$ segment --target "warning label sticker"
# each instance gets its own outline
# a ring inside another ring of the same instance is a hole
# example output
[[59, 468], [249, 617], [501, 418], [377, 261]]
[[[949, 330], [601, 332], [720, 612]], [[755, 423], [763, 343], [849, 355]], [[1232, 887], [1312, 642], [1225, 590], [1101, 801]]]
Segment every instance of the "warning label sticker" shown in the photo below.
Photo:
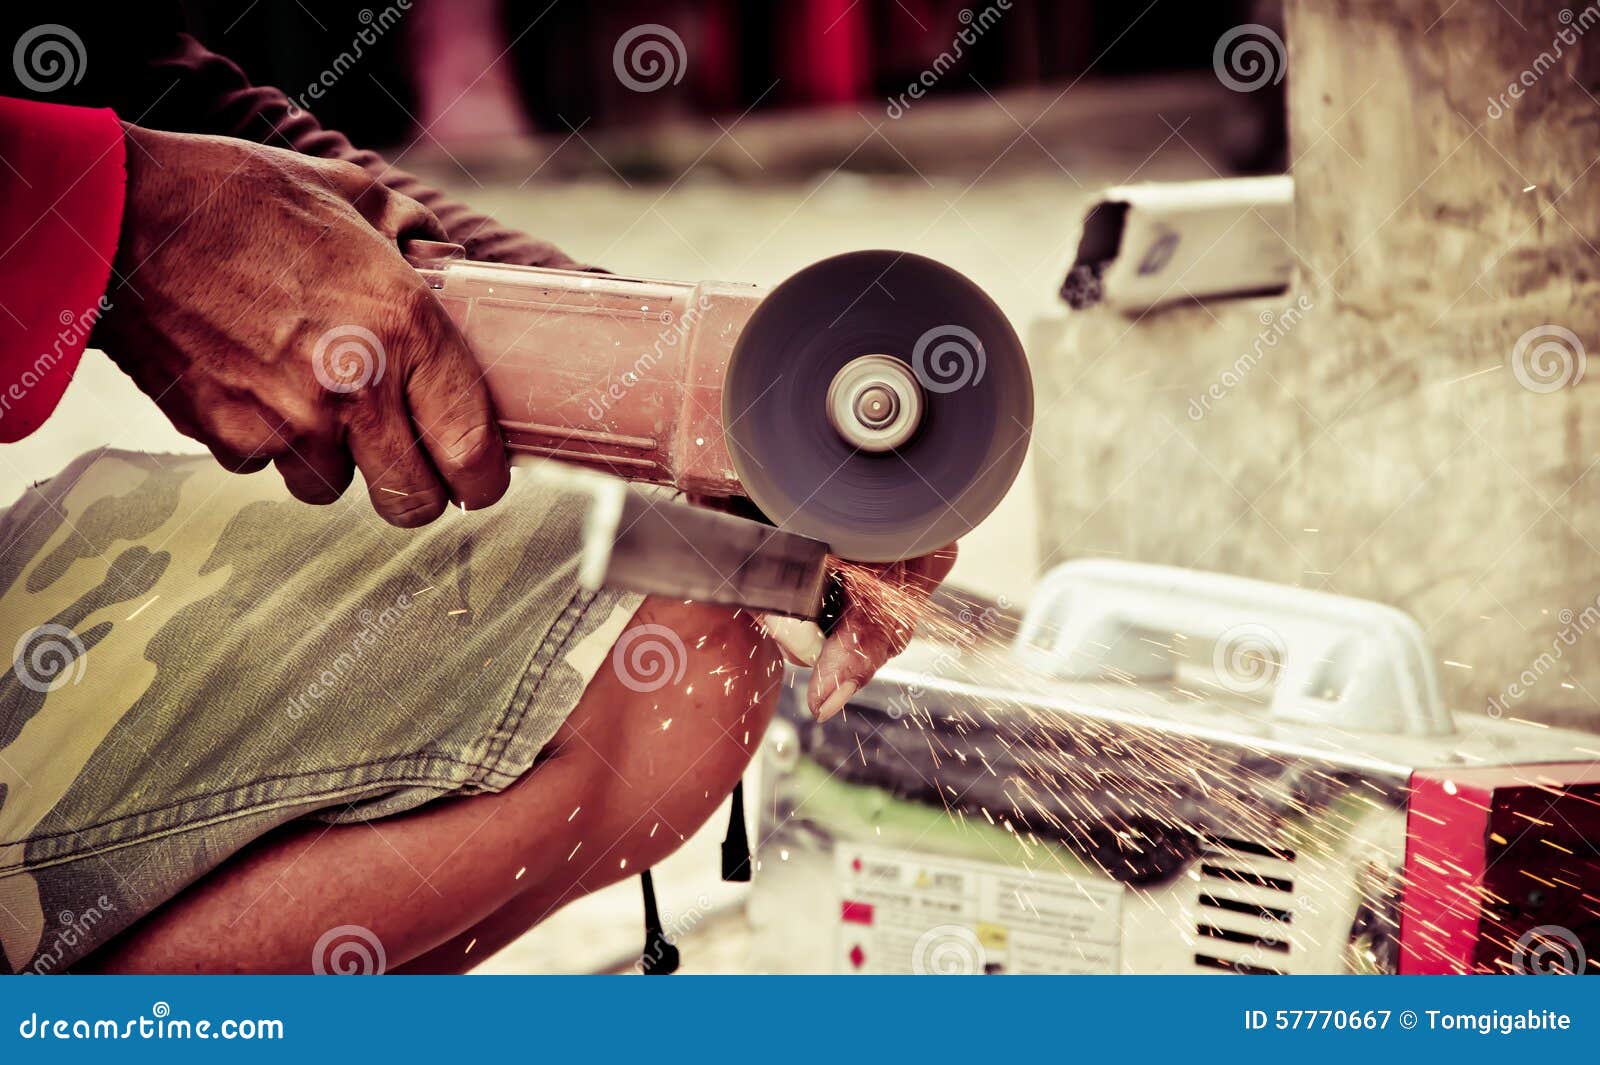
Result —
[[1032, 871], [1013, 866], [920, 855], [853, 844], [840, 844], [835, 851], [835, 880], [839, 894], [838, 968], [843, 973], [884, 974], [992, 974], [1007, 973], [1090, 974], [1118, 972], [1123, 888], [1114, 882]]

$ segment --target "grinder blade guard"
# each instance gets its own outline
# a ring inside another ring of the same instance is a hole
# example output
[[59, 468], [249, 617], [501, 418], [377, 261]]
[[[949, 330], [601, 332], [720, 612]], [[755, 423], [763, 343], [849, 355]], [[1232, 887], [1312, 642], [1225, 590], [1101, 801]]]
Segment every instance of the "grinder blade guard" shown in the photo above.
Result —
[[1022, 345], [1003, 313], [985, 293], [963, 275], [923, 256], [893, 251], [861, 251], [832, 257], [807, 267], [777, 286], [762, 300], [738, 337], [722, 387], [723, 433], [741, 485], [766, 517], [785, 530], [825, 542], [841, 557], [870, 562], [890, 562], [931, 552], [964, 535], [991, 512], [1012, 485], [1024, 458], [1033, 419], [1032, 383]]

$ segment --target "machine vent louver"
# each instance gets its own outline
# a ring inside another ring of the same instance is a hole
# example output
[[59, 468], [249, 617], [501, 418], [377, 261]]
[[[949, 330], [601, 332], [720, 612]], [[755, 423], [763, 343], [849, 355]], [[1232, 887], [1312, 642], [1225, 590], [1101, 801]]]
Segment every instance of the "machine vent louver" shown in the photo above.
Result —
[[1255, 841], [1209, 836], [1196, 866], [1196, 947], [1193, 960], [1197, 971], [1253, 975], [1282, 974], [1294, 971], [1295, 952], [1290, 934], [1293, 925], [1295, 856], [1292, 850]]

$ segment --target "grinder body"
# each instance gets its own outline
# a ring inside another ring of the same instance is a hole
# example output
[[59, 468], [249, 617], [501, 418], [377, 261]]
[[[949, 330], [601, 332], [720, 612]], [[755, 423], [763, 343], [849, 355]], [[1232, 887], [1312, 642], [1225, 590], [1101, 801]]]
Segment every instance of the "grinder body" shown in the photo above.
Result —
[[725, 445], [722, 424], [722, 386], [734, 344], [765, 291], [750, 284], [650, 280], [465, 260], [459, 246], [412, 240], [405, 251], [463, 335], [482, 368], [511, 452], [589, 465], [623, 478], [674, 486], [699, 495], [726, 497], [744, 494]]

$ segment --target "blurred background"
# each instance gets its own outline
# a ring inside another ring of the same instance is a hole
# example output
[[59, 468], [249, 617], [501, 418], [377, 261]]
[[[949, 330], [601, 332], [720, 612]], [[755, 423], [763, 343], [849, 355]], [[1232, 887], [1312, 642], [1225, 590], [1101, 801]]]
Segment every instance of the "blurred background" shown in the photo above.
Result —
[[[584, 4], [562, 0], [417, 0], [388, 6], [345, 0], [315, 4], [203, 0], [186, 4], [193, 33], [242, 65], [255, 81], [290, 91], [321, 81], [315, 109], [322, 122], [373, 148], [409, 145], [425, 129], [430, 147], [478, 161], [516, 156], [513, 140], [550, 135], [563, 140], [577, 126], [611, 146], [604, 160], [634, 178], [672, 178], [687, 168], [649, 150], [666, 118], [725, 125], [735, 118], [793, 116], [818, 109], [878, 113], [945, 53], [924, 99], [946, 101], [1054, 86], [1057, 91], [1083, 77], [1125, 82], [1153, 74], [1205, 73], [1211, 66], [1211, 45], [1223, 31], [1244, 21], [1280, 22], [1277, 4], [1228, 0], [1206, 4], [1154, 5], [1095, 3], [1084, 0], [1012, 0], [1001, 6], [938, 0], [799, 0], [775, 5], [724, 0]], [[1282, 168], [1266, 153], [1283, 145], [1282, 124], [1256, 144], [1237, 145], [1241, 165]], [[634, 39], [633, 81], [619, 77], [613, 61], [619, 39], [652, 26]], [[601, 164], [578, 153], [551, 163], [556, 175], [580, 173]], [[853, 170], [908, 170], [873, 150]], [[951, 145], [946, 163], [986, 158], [977, 145]], [[371, 44], [353, 40], [367, 26], [383, 30]], [[1268, 109], [1281, 92], [1251, 101]], [[1028, 151], [1011, 166], [1037, 164]], [[359, 68], [339, 63], [341, 54], [358, 59]], [[961, 30], [971, 29], [972, 44], [956, 40]], [[774, 176], [793, 176], [803, 163]]]

